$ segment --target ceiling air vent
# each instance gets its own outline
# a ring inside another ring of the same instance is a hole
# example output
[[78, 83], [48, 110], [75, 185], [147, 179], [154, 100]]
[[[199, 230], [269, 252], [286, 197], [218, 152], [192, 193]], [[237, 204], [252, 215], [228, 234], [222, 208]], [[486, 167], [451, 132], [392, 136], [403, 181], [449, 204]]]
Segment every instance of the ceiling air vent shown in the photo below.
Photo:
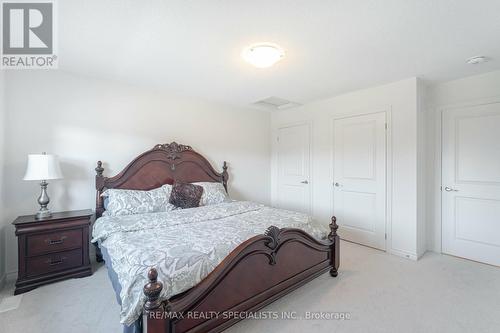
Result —
[[258, 107], [270, 110], [282, 110], [295, 107], [302, 105], [301, 104], [273, 96], [253, 103], [253, 105], [258, 106]]

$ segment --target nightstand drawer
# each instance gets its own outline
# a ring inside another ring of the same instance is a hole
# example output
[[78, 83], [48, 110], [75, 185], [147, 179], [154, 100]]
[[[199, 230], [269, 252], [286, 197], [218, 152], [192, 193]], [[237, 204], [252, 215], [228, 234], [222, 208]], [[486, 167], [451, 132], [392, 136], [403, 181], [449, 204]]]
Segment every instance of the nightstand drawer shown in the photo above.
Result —
[[28, 277], [36, 276], [50, 273], [75, 267], [78, 267], [82, 265], [82, 249], [76, 249], [74, 250], [50, 254], [29, 258], [27, 259], [26, 266], [26, 273]]
[[69, 249], [80, 247], [82, 246], [82, 229], [77, 229], [75, 230], [59, 231], [51, 233], [41, 234], [30, 236], [27, 237], [27, 256], [33, 256], [53, 252]]

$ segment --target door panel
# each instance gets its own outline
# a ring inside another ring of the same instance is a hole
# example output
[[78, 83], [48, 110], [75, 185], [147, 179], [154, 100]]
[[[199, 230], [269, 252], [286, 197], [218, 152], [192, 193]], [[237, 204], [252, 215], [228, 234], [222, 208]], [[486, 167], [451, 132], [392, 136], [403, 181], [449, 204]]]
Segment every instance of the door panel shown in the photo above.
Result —
[[385, 250], [386, 198], [386, 148], [385, 113], [370, 114], [334, 120], [334, 213], [337, 217], [340, 229], [339, 234], [341, 238], [358, 243]]
[[369, 180], [374, 178], [375, 160], [376, 154], [375, 150], [376, 138], [376, 125], [375, 121], [371, 121], [364, 123], [355, 123], [346, 125], [343, 129], [342, 140], [346, 146], [342, 151], [343, 169], [343, 175], [345, 178], [360, 179], [367, 179]]
[[[455, 237], [460, 240], [470, 241], [487, 244], [495, 246], [500, 246], [500, 238], [498, 232], [498, 220], [500, 217], [500, 200], [492, 200], [472, 198], [457, 197], [455, 201], [456, 213], [456, 233]], [[476, 221], [473, 225], [470, 221]]]
[[310, 171], [310, 136], [309, 125], [303, 124], [279, 129], [278, 138], [278, 205], [280, 208], [303, 212], [310, 213], [310, 191], [309, 187]]
[[495, 265], [500, 265], [500, 103], [493, 103], [449, 110], [443, 112], [443, 149], [442, 200], [443, 204], [442, 221], [443, 252], [462, 257]]
[[[459, 116], [455, 119], [456, 127], [456, 152], [457, 182], [464, 183], [500, 183], [500, 158], [490, 158], [500, 153], [499, 135], [500, 129], [500, 115], [494, 115], [486, 114], [483, 116]], [[472, 108], [469, 112], [475, 112], [476, 108]]]
[[[340, 191], [339, 196], [340, 196], [343, 204], [343, 215], [350, 217], [342, 224], [347, 228], [352, 228], [367, 231], [371, 233], [375, 231], [373, 215], [372, 214], [376, 212], [376, 194], [372, 193], [366, 193], [347, 191]], [[364, 209], [358, 209], [361, 205]]]

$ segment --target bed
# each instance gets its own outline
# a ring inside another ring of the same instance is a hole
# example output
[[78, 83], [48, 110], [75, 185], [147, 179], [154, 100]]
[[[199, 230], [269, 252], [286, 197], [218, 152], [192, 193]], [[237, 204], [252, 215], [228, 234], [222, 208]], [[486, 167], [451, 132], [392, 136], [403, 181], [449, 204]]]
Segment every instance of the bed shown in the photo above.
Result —
[[[96, 168], [96, 221], [92, 240], [97, 244], [96, 255], [97, 262], [105, 260], [112, 283], [122, 308], [122, 321], [125, 332], [171, 333], [176, 332], [219, 332], [314, 278], [329, 271], [331, 276], [337, 277], [339, 264], [339, 241], [336, 220], [333, 216], [328, 230], [322, 230], [304, 214], [276, 209], [250, 202], [232, 201], [205, 207], [121, 217], [106, 217], [103, 194], [107, 189], [152, 190], [176, 182], [192, 183], [209, 182], [222, 184], [226, 192], [228, 187], [228, 166], [224, 161], [222, 173], [217, 172], [205, 158], [188, 146], [173, 142], [169, 144], [160, 144], [140, 155], [114, 177], [104, 177], [103, 163], [99, 161]], [[177, 258], [174, 253], [183, 252]]]

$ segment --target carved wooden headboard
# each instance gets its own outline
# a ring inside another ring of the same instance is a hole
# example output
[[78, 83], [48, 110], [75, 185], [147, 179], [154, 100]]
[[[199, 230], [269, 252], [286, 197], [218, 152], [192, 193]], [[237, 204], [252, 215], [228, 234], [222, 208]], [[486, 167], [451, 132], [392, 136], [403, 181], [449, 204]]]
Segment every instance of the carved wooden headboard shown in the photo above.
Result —
[[138, 156], [123, 169], [120, 173], [113, 177], [103, 177], [104, 168], [101, 161], [97, 161], [96, 174], [96, 217], [100, 217], [104, 211], [103, 199], [101, 195], [106, 189], [123, 189], [148, 190], [159, 187], [165, 184], [172, 184], [176, 181], [185, 182], [222, 182], [227, 192], [227, 183], [228, 179], [227, 166], [226, 162], [224, 161], [222, 173], [218, 173], [211, 165], [206, 158], [193, 150], [190, 146], [179, 144], [173, 142], [169, 144], [159, 144]]

